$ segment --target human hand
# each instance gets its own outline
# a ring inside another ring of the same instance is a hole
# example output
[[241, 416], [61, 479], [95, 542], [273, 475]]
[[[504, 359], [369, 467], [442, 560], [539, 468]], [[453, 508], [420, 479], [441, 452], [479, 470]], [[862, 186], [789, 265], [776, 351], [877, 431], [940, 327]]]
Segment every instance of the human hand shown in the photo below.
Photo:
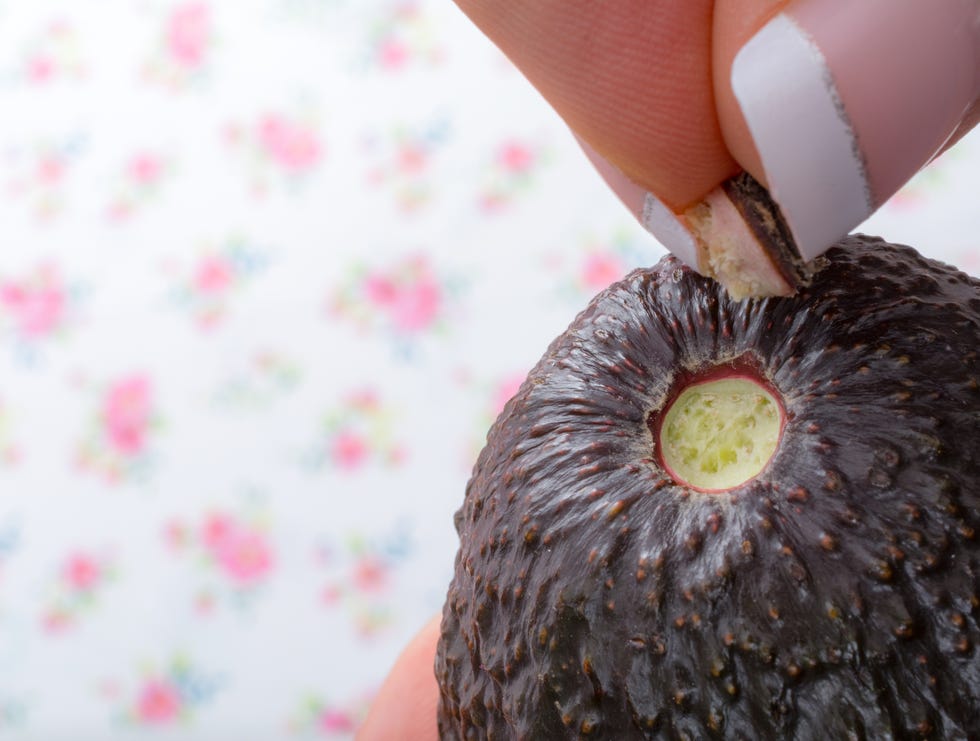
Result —
[[[794, 0], [685, 0], [679, 3], [650, 0], [457, 0], [460, 6], [521, 69], [571, 127], [601, 174], [644, 226], [681, 259], [737, 288], [778, 293], [792, 289], [793, 275], [733, 206], [725, 185], [744, 170], [769, 189], [789, 225], [794, 249], [808, 262], [868, 216], [936, 154], [950, 146], [980, 122], [980, 3], [975, 0]], [[439, 630], [433, 619], [407, 647], [386, 680], [358, 737], [359, 741], [436, 739], [437, 686], [433, 667]], [[715, 222], [698, 218], [704, 203]], [[725, 268], [725, 257], [739, 264]]]
[[402, 652], [375, 698], [368, 716], [356, 735], [357, 741], [435, 741], [438, 737], [436, 714], [438, 699], [438, 688], [434, 672], [434, 666], [440, 621], [437, 617], [430, 620]]
[[[456, 0], [462, 9], [516, 64], [570, 126], [605, 179], [643, 225], [684, 262], [721, 280], [734, 295], [790, 294], [807, 276], [807, 264], [866, 218], [936, 154], [971, 129], [980, 119], [980, 1], [958, 0], [716, 0], [594, 2], [588, 0]], [[778, 208], [761, 191], [749, 192], [735, 178], [742, 170], [767, 187]], [[765, 229], [781, 212], [789, 229]]]

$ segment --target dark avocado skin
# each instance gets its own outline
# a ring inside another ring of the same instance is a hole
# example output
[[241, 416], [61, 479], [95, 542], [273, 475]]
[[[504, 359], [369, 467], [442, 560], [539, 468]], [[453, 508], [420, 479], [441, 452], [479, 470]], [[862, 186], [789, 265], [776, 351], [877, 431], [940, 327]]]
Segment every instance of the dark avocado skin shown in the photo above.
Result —
[[[637, 270], [596, 297], [552, 345], [492, 427], [455, 520], [461, 543], [444, 611], [435, 669], [441, 692], [438, 722], [442, 739], [463, 739], [980, 739], [980, 282], [905, 247], [853, 236], [828, 252], [811, 285], [793, 297], [733, 302], [720, 287], [667, 257], [651, 270]], [[657, 462], [650, 425], [679, 377], [732, 361], [753, 368], [782, 395], [788, 419], [778, 452], [759, 477], [725, 494], [704, 494], [674, 483]]]

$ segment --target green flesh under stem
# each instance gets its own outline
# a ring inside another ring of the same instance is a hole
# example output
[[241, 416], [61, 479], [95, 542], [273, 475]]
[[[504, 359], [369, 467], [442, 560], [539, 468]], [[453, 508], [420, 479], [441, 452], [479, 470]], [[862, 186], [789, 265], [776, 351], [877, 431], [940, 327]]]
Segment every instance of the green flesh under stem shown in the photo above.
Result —
[[738, 486], [759, 475], [776, 450], [781, 436], [781, 413], [779, 403], [770, 392], [756, 381], [743, 377], [729, 377], [695, 384], [683, 390], [667, 411], [660, 429], [660, 449], [663, 463], [678, 482], [706, 491], [724, 491]]

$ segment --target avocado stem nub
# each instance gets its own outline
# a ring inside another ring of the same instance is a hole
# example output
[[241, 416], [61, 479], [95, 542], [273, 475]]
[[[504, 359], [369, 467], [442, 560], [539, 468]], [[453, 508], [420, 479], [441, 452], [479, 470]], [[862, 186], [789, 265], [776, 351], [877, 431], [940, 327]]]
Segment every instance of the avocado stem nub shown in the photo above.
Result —
[[778, 448], [785, 420], [783, 405], [771, 389], [756, 379], [744, 374], [728, 375], [711, 374], [686, 384], [667, 407], [655, 432], [660, 462], [675, 481], [702, 492], [721, 493], [735, 488], [753, 479], [763, 471]]

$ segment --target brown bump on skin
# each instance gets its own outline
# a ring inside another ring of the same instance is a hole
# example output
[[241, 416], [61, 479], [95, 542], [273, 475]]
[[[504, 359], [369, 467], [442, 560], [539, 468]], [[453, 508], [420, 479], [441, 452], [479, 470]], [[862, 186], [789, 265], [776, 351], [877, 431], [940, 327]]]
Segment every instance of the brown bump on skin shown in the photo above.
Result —
[[872, 565], [871, 572], [874, 577], [880, 581], [885, 582], [890, 582], [894, 576], [894, 572], [890, 564], [883, 560], [878, 560]]
[[907, 622], [896, 627], [893, 632], [898, 637], [905, 639], [912, 638], [915, 632], [914, 627], [911, 623]]
[[886, 549], [892, 559], [897, 561], [901, 561], [905, 559], [905, 555], [904, 551], [896, 546], [890, 545], [886, 547]]
[[787, 494], [787, 500], [798, 503], [804, 503], [809, 499], [809, 494], [805, 488], [801, 487], [796, 487]]
[[721, 516], [717, 513], [712, 513], [707, 519], [707, 523], [709, 530], [712, 534], [716, 534], [719, 531], [721, 522]]
[[820, 540], [820, 544], [823, 549], [827, 551], [832, 551], [837, 549], [837, 541], [830, 533], [822, 533]]
[[614, 519], [622, 512], [625, 507], [625, 503], [621, 499], [610, 506], [607, 512], [606, 516], [608, 520]]

